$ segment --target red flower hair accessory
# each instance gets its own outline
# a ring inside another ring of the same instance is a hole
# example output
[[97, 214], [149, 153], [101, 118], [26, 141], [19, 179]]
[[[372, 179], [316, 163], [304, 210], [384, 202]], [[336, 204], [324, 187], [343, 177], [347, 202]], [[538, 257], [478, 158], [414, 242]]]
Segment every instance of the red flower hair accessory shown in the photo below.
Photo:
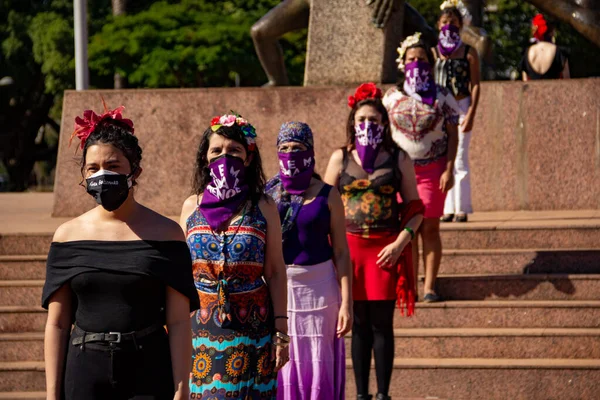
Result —
[[131, 128], [129, 133], [134, 134], [134, 123], [129, 119], [124, 119], [122, 116], [122, 112], [125, 107], [121, 106], [113, 110], [109, 110], [103, 98], [102, 101], [104, 108], [104, 113], [100, 115], [96, 114], [93, 110], [85, 110], [83, 114], [83, 118], [79, 117], [75, 117], [75, 129], [70, 138], [69, 146], [75, 136], [80, 140], [80, 146], [82, 150], [87, 139], [95, 129], [98, 123], [104, 119], [109, 118], [123, 122]]
[[542, 14], [537, 14], [532, 20], [532, 24], [534, 28], [533, 37], [539, 41], [541, 41], [545, 40], [545, 36], [548, 30], [547, 22]]
[[373, 83], [369, 82], [360, 85], [356, 90], [354, 96], [348, 96], [348, 107], [353, 108], [358, 103], [366, 99], [382, 99], [382, 93], [380, 89]]

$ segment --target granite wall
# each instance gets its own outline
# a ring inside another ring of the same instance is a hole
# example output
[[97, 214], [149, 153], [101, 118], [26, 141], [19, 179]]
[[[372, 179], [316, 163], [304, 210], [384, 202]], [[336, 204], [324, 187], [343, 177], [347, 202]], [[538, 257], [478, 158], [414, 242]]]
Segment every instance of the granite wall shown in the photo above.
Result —
[[[149, 207], [167, 215], [178, 215], [183, 201], [190, 193], [190, 181], [200, 137], [213, 116], [234, 110], [247, 118], [256, 126], [259, 137], [258, 141], [267, 175], [271, 176], [277, 171], [275, 143], [278, 128], [283, 121], [300, 120], [310, 124], [315, 134], [318, 172], [324, 172], [331, 151], [344, 143], [347, 114], [347, 97], [354, 92], [352, 87], [287, 87], [274, 89], [245, 88], [231, 89], [147, 90], [69, 91], [65, 92], [56, 178], [53, 216], [76, 216], [94, 206], [94, 201], [79, 184], [81, 180], [78, 162], [82, 153], [75, 144], [68, 146], [75, 116], [80, 115], [84, 109], [102, 110], [101, 94], [111, 108], [126, 105], [125, 116], [134, 120], [136, 133], [143, 148], [143, 172], [136, 190], [136, 198]], [[600, 209], [600, 79], [577, 80], [524, 83], [518, 82], [484, 82], [470, 150], [474, 208], [479, 211], [520, 210]]]

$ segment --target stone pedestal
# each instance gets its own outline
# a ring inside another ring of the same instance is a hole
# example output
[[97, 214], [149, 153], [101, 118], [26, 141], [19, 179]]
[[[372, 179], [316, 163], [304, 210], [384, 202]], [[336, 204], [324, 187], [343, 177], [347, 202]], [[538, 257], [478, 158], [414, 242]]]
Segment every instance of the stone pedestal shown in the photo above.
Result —
[[309, 28], [305, 75], [305, 86], [324, 85], [353, 85], [365, 82], [375, 82], [394, 83], [397, 78], [397, 66], [395, 61], [398, 55], [396, 50], [401, 42], [404, 4], [404, 0], [396, 0], [395, 9], [384, 30], [376, 28], [371, 21], [373, 8], [366, 5], [364, 0], [312, 0]]

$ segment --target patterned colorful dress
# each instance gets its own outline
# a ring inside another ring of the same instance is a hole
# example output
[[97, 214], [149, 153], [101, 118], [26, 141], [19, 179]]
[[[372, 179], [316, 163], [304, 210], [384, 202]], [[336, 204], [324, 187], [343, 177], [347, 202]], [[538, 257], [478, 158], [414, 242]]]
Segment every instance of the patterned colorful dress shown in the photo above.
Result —
[[258, 207], [251, 207], [221, 235], [214, 233], [198, 207], [187, 220], [187, 240], [193, 262], [193, 273], [201, 308], [192, 314], [193, 365], [190, 380], [190, 399], [276, 399], [277, 376], [273, 369], [274, 365], [270, 357], [273, 322], [272, 305], [268, 289], [263, 279], [263, 266], [265, 259], [267, 223]]

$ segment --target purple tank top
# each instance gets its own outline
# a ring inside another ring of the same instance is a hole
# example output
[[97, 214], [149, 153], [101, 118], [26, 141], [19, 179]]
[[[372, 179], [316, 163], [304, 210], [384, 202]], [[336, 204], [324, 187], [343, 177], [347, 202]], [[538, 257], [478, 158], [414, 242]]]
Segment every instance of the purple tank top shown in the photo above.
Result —
[[330, 212], [328, 204], [328, 197], [332, 186], [325, 184], [319, 192], [314, 200], [308, 204], [302, 206], [293, 226], [287, 235], [283, 251], [286, 264], [305, 265], [305, 266], [318, 264], [326, 261], [332, 258], [333, 252], [329, 239], [330, 227]]

